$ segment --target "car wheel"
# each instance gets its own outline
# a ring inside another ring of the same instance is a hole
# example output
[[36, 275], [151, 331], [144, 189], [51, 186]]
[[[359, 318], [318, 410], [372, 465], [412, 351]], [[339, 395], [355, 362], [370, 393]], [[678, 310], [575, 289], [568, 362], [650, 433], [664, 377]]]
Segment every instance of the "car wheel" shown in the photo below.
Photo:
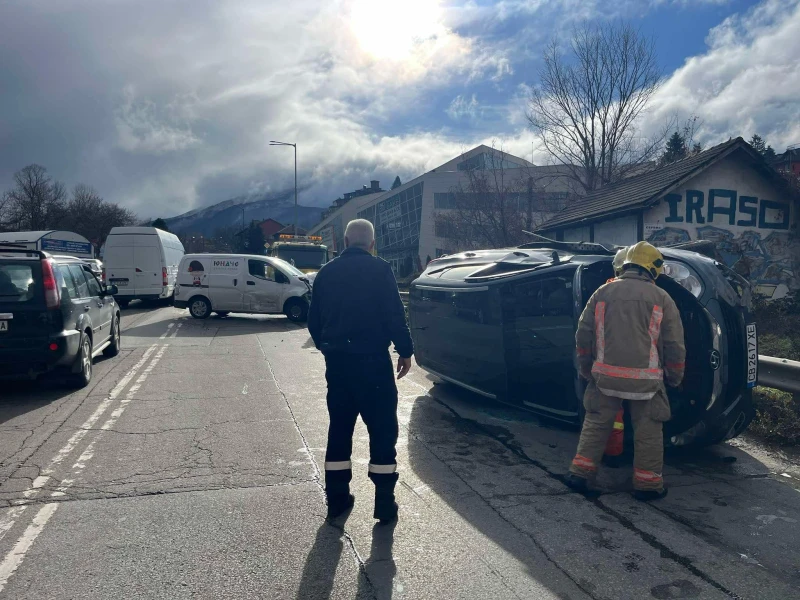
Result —
[[120, 319], [118, 315], [114, 317], [114, 322], [112, 329], [110, 344], [103, 352], [105, 357], [114, 357], [119, 354], [121, 347], [121, 338]]
[[207, 319], [213, 310], [210, 303], [205, 297], [198, 296], [189, 301], [189, 310], [192, 317], [198, 319]]
[[308, 304], [302, 300], [296, 298], [288, 301], [285, 306], [285, 314], [292, 322], [301, 322], [306, 320], [308, 313]]
[[79, 353], [76, 362], [76, 367], [79, 371], [72, 375], [70, 383], [77, 388], [82, 388], [88, 386], [91, 381], [93, 373], [93, 368], [92, 349], [93, 347], [91, 338], [85, 333], [81, 337]]

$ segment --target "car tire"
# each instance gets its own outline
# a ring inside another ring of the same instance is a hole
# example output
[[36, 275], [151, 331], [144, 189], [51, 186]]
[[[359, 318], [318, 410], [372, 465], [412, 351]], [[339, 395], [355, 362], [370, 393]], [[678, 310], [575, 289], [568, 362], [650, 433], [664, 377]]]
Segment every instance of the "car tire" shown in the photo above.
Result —
[[302, 322], [306, 320], [308, 315], [308, 304], [299, 298], [294, 298], [287, 301], [284, 308], [284, 312], [288, 319], [294, 322]]
[[81, 337], [79, 351], [76, 360], [76, 366], [80, 371], [77, 373], [73, 373], [70, 378], [70, 382], [71, 386], [79, 389], [88, 386], [92, 379], [93, 372], [92, 343], [91, 337], [87, 333], [83, 333]]
[[103, 351], [104, 356], [111, 358], [116, 356], [119, 354], [121, 347], [121, 338], [120, 319], [119, 315], [115, 315], [114, 319], [114, 323], [112, 326], [110, 345]]
[[212, 309], [211, 303], [207, 298], [200, 296], [195, 296], [189, 301], [188, 305], [189, 311], [192, 317], [200, 320], [206, 319], [211, 315]]

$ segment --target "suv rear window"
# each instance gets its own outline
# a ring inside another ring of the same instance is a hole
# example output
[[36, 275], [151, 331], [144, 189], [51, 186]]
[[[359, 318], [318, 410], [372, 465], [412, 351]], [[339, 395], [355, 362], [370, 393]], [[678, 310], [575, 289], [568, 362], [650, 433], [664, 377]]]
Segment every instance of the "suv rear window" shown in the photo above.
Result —
[[0, 264], [0, 303], [21, 303], [35, 299], [37, 286], [34, 274], [34, 265], [26, 263], [10, 263], [4, 262]]

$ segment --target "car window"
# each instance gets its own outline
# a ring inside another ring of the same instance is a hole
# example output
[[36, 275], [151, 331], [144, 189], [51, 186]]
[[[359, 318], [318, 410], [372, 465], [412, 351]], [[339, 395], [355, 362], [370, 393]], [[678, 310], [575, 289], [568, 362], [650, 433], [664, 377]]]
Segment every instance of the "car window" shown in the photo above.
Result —
[[56, 270], [62, 290], [62, 294], [65, 298], [70, 300], [72, 299], [79, 298], [78, 292], [73, 278], [69, 270], [68, 265], [56, 265]]
[[88, 283], [82, 266], [77, 264], [69, 264], [68, 268], [74, 280], [76, 288], [76, 298], [86, 298], [90, 297]]
[[270, 261], [271, 260], [284, 274], [287, 273], [291, 275], [299, 277], [304, 276], [304, 273], [289, 263], [285, 261], [278, 258], [271, 257]]
[[250, 275], [262, 279], [275, 280], [275, 268], [264, 261], [252, 259], [248, 261], [248, 271]]
[[544, 316], [572, 316], [572, 278], [563, 276], [529, 280], [516, 283], [512, 286], [513, 300], [517, 316], [539, 317]]
[[31, 265], [21, 264], [5, 263], [0, 265], [0, 302], [26, 302], [34, 298], [36, 285], [34, 279], [33, 267]]
[[88, 283], [89, 291], [90, 296], [95, 297], [99, 297], [102, 293], [102, 287], [93, 273], [84, 271], [84, 274]]

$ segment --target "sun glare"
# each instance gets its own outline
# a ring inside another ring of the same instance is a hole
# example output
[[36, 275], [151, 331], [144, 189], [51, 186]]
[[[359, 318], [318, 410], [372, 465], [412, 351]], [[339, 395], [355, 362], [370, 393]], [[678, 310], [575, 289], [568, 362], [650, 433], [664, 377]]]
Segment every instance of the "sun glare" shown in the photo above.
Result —
[[434, 37], [443, 30], [441, 22], [441, 11], [438, 0], [354, 0], [351, 9], [350, 26], [363, 51], [376, 58], [383, 59], [402, 60], [410, 55], [416, 44]]

